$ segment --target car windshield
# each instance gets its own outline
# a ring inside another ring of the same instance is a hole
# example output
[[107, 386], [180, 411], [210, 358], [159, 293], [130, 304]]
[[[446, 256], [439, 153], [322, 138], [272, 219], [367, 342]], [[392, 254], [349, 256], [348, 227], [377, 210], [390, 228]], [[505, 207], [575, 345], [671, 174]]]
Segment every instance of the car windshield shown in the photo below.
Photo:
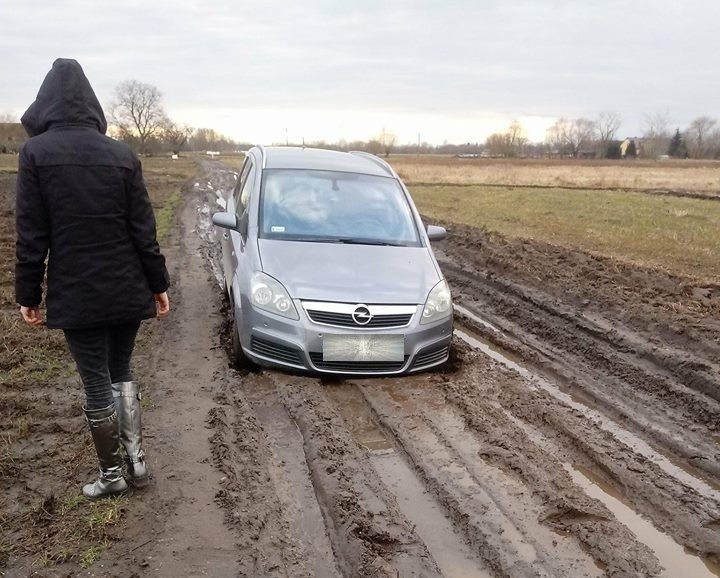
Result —
[[411, 211], [402, 189], [396, 179], [370, 175], [330, 171], [287, 169], [268, 169], [264, 173], [260, 206], [260, 236], [265, 238], [301, 241], [410, 246], [421, 246]]

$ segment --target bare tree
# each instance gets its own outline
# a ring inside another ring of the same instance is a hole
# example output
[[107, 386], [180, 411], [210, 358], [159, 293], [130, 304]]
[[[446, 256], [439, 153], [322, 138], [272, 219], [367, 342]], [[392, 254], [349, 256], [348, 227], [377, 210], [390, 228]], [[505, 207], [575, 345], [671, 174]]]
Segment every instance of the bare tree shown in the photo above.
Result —
[[180, 125], [169, 119], [165, 119], [165, 122], [162, 127], [161, 137], [166, 144], [169, 145], [174, 154], [178, 154], [195, 130], [187, 125]]
[[713, 136], [713, 130], [718, 121], [707, 116], [702, 116], [693, 120], [687, 130], [685, 136], [685, 140], [690, 158], [704, 158], [711, 152]]
[[493, 156], [515, 157], [521, 156], [528, 141], [524, 128], [519, 121], [513, 120], [508, 129], [504, 132], [500, 132], [492, 134], [486, 139], [485, 146], [488, 152]]
[[509, 156], [510, 147], [509, 144], [509, 134], [497, 132], [488, 136], [485, 142], [485, 149], [492, 157]]
[[381, 144], [385, 157], [388, 157], [391, 152], [397, 141], [397, 135], [383, 127], [379, 135], [375, 139]]
[[622, 121], [620, 116], [617, 112], [611, 111], [604, 111], [599, 113], [595, 123], [595, 127], [597, 138], [600, 148], [600, 156], [606, 157], [610, 143], [615, 140], [616, 134], [621, 125]]
[[511, 122], [507, 132], [510, 149], [513, 156], [518, 156], [522, 155], [523, 149], [528, 141], [526, 130], [519, 121], [516, 119]]
[[122, 137], [136, 137], [140, 144], [140, 152], [146, 152], [149, 141], [154, 137], [158, 136], [167, 120], [162, 103], [162, 95], [158, 88], [152, 85], [135, 80], [130, 80], [120, 83], [115, 90], [115, 99], [111, 107], [111, 120], [116, 126]]
[[576, 157], [588, 147], [593, 142], [593, 138], [595, 131], [595, 124], [592, 120], [584, 118], [572, 119], [561, 118], [548, 130], [547, 137], [548, 142], [560, 152]]
[[666, 153], [668, 149], [671, 138], [670, 120], [669, 116], [666, 112], [662, 112], [644, 116], [644, 127], [642, 144], [640, 152], [641, 156], [648, 158], [655, 158]]

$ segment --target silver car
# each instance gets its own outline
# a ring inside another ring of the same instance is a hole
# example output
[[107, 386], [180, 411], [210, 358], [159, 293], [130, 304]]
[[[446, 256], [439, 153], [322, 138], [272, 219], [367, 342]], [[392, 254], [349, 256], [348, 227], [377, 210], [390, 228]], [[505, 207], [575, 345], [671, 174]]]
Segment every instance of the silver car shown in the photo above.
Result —
[[224, 229], [221, 239], [224, 275], [233, 317], [233, 354], [238, 365], [250, 362], [315, 373], [394, 375], [423, 370], [447, 361], [452, 333], [452, 305], [450, 292], [428, 242], [445, 238], [444, 228], [431, 226], [426, 230], [405, 186], [387, 162], [368, 153], [285, 147], [254, 147], [248, 152], [235, 188], [226, 201], [226, 211], [212, 215], [214, 224]]

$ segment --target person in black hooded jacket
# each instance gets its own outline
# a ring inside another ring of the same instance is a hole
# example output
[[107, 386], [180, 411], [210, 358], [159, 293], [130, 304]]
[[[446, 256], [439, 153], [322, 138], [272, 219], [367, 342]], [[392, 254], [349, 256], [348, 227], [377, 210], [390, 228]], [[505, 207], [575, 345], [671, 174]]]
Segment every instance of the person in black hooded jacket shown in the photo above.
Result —
[[130, 370], [130, 359], [141, 320], [168, 315], [170, 306], [167, 294], [170, 279], [156, 239], [155, 219], [143, 179], [140, 161], [127, 146], [105, 136], [107, 125], [102, 108], [78, 61], [58, 58], [42, 83], [36, 98], [20, 120], [30, 137], [20, 152], [16, 192], [16, 226], [17, 232], [15, 280], [16, 301], [27, 324], [42, 327], [42, 289], [47, 259], [46, 327], [62, 329], [84, 386], [86, 397], [84, 409], [98, 456], [100, 477], [82, 489], [89, 499], [124, 492], [128, 487], [123, 475], [123, 447], [129, 480], [139, 488], [147, 483], [148, 475], [142, 443], [140, 412], [140, 392]]

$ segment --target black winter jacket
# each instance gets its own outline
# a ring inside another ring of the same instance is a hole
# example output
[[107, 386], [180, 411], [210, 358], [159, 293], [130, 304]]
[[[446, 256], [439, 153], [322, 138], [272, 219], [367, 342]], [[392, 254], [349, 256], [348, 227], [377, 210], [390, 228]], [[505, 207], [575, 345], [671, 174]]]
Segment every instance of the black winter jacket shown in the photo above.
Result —
[[140, 162], [127, 146], [103, 135], [107, 127], [102, 109], [80, 65], [75, 60], [57, 59], [44, 81], [36, 99], [20, 120], [31, 137], [20, 151], [17, 182], [16, 215], [17, 231], [15, 281], [16, 301], [22, 306], [38, 306], [42, 300], [42, 286], [47, 256], [47, 326], [53, 328], [78, 328], [145, 319], [155, 315], [153, 294], [166, 291], [169, 284], [167, 269], [156, 239], [155, 219], [143, 179]]

